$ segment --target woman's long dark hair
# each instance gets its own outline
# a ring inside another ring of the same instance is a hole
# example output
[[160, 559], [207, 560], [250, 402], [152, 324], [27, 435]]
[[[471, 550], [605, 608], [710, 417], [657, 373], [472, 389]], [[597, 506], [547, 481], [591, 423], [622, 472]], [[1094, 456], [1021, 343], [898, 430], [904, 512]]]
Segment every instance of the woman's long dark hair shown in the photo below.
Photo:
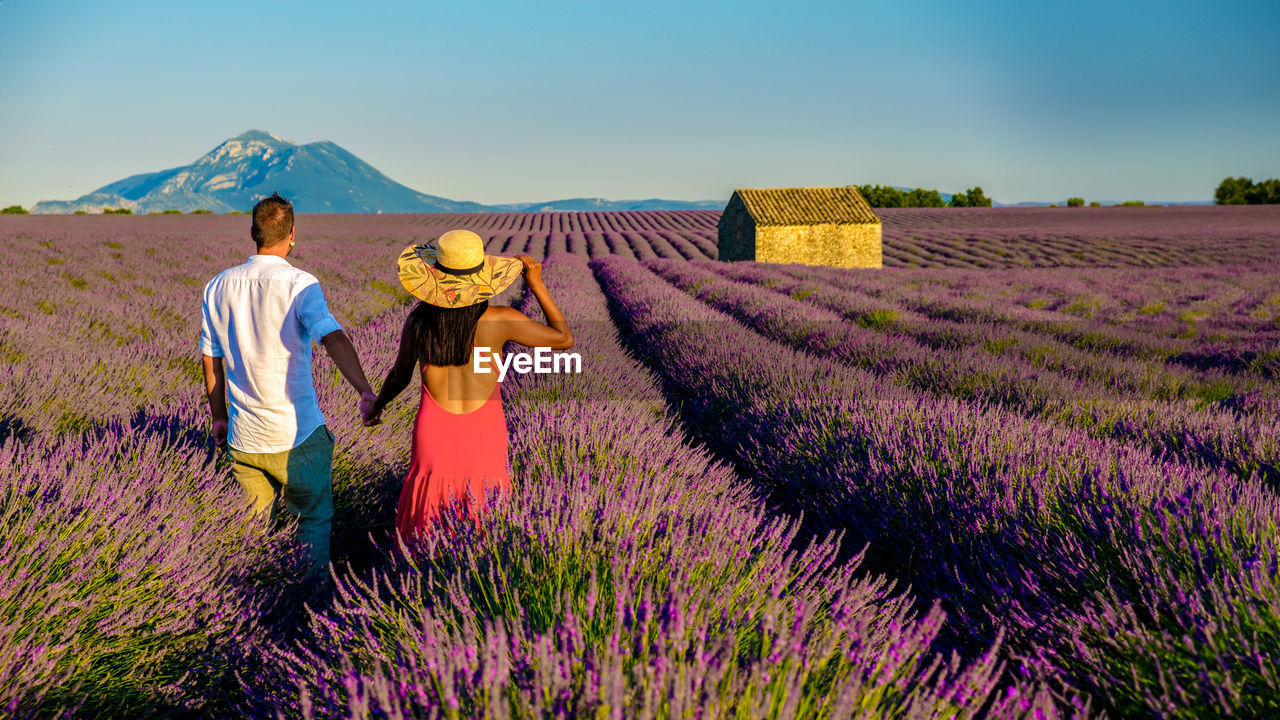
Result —
[[409, 315], [409, 334], [417, 353], [417, 358], [422, 369], [428, 365], [441, 366], [465, 365], [471, 362], [476, 327], [480, 317], [488, 307], [488, 300], [477, 304], [455, 308], [446, 308], [419, 301]]

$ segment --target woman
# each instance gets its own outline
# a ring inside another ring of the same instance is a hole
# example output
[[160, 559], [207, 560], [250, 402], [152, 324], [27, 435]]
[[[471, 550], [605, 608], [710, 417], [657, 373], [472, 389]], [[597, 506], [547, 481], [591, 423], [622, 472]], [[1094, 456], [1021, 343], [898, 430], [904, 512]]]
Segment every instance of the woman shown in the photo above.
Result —
[[[528, 346], [562, 350], [573, 346], [572, 332], [542, 282], [540, 264], [528, 255], [511, 258], [484, 255], [482, 239], [470, 230], [453, 230], [439, 237], [438, 248], [420, 244], [406, 249], [399, 258], [401, 283], [420, 301], [406, 319], [397, 356], [377, 397], [365, 412], [365, 425], [378, 424], [382, 409], [410, 383], [415, 363], [419, 366], [421, 382], [420, 403], [413, 430], [410, 466], [399, 498], [396, 528], [406, 541], [423, 532], [452, 497], [466, 502], [468, 493], [482, 504], [486, 488], [509, 489], [510, 483], [507, 467], [508, 437], [495, 364], [508, 340]], [[527, 286], [541, 305], [549, 324], [538, 323], [514, 308], [488, 305], [489, 299], [513, 283], [523, 269]], [[479, 364], [483, 372], [476, 372], [473, 354], [476, 349], [487, 349], [493, 359]]]

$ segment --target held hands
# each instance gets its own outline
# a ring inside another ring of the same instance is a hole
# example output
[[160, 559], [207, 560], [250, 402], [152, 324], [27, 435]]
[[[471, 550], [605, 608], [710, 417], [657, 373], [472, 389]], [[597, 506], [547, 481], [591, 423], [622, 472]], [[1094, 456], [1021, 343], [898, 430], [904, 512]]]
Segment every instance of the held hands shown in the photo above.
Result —
[[228, 421], [224, 420], [213, 420], [211, 428], [211, 434], [215, 447], [224, 450], [228, 448], [227, 438], [228, 436]]
[[371, 392], [366, 391], [362, 394], [359, 404], [359, 408], [363, 426], [370, 427], [381, 423], [381, 408], [375, 410], [377, 398], [377, 396]]

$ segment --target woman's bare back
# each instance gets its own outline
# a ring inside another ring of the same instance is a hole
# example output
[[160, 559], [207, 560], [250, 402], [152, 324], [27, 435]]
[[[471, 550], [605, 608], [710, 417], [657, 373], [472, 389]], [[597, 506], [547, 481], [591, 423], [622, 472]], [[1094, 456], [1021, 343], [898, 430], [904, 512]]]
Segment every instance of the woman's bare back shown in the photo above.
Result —
[[492, 396], [498, 381], [496, 365], [505, 344], [509, 338], [507, 331], [510, 320], [500, 308], [495, 306], [486, 310], [477, 323], [473, 347], [488, 350], [488, 357], [481, 367], [489, 369], [488, 373], [478, 373], [474, 371], [475, 363], [471, 358], [467, 364], [458, 366], [425, 366], [423, 374], [428, 391], [436, 402], [447, 412], [458, 414], [470, 413], [480, 408]]
[[[441, 366], [428, 365], [420, 368], [421, 378], [433, 400], [446, 412], [464, 414], [476, 411], [494, 394], [498, 380], [497, 363], [507, 342], [512, 341], [531, 347], [547, 347], [557, 351], [567, 349], [573, 346], [572, 332], [542, 282], [540, 263], [528, 256], [518, 256], [524, 264], [526, 285], [539, 304], [549, 324], [538, 323], [512, 307], [492, 306], [486, 309], [477, 322], [472, 347], [488, 350], [487, 362], [481, 364], [491, 372], [475, 372], [474, 352], [465, 365]], [[378, 424], [383, 407], [409, 384], [419, 354], [411, 331], [410, 319], [406, 319], [397, 356], [377, 397], [366, 412], [365, 425]]]

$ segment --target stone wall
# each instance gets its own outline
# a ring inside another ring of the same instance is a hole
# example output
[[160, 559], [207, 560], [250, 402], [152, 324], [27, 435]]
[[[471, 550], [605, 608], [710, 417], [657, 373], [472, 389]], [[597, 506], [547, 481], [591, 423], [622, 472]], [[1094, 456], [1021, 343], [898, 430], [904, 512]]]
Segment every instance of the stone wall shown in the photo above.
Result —
[[[882, 224], [851, 224], [819, 223], [821, 224], [786, 226], [761, 226], [756, 231], [754, 260], [761, 262], [798, 263], [844, 267], [882, 268]], [[724, 257], [722, 249], [721, 259], [732, 259]]]
[[739, 198], [735, 195], [723, 211], [718, 227], [718, 260], [729, 261], [754, 260], [756, 248], [755, 223]]

